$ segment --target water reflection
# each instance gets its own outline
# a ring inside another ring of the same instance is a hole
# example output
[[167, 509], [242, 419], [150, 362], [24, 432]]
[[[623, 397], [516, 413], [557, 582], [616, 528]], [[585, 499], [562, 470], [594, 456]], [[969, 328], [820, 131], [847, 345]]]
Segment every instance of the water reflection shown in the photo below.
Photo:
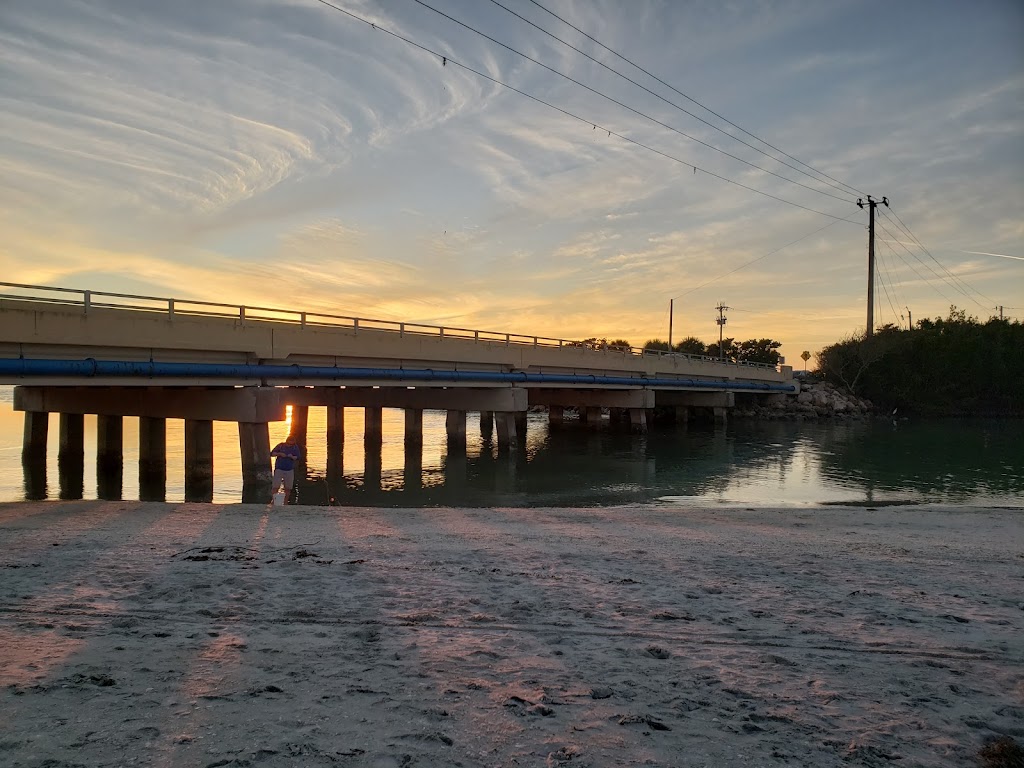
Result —
[[[383, 409], [380, 437], [365, 441], [363, 409], [347, 408], [331, 442], [327, 409], [309, 408], [305, 468], [297, 480], [296, 499], [303, 504], [391, 506], [523, 506], [606, 505], [667, 499], [687, 503], [723, 502], [761, 505], [835, 502], [864, 503], [901, 500], [1024, 504], [1024, 443], [1021, 422], [990, 421], [793, 423], [732, 421], [726, 427], [695, 423], [635, 435], [612, 429], [607, 418], [597, 428], [570, 420], [551, 431], [545, 413], [530, 414], [526, 439], [514, 450], [498, 450], [494, 436], [483, 436], [475, 413], [467, 420], [465, 441], [447, 441], [444, 412], [424, 412], [422, 442], [407, 444], [404, 411]], [[12, 421], [12, 428], [0, 434], [0, 500], [97, 497], [181, 500], [185, 497], [184, 423], [173, 420], [158, 424], [125, 418], [123, 467], [117, 478], [97, 474], [94, 417], [85, 417], [84, 458], [58, 457], [59, 440], [50, 439], [45, 456], [21, 463], [23, 423], [0, 411], [0, 426]], [[202, 495], [221, 503], [236, 503], [243, 497], [238, 432], [235, 424], [213, 423], [212, 479], [206, 474]], [[156, 461], [140, 465], [139, 444], [166, 444], [165, 456]], [[283, 439], [290, 423], [271, 424], [271, 445]], [[76, 445], [78, 424], [68, 423], [68, 443]], [[53, 414], [50, 435], [55, 436], [58, 417]]]
[[738, 423], [726, 427], [696, 426], [639, 436], [571, 423], [550, 432], [541, 421], [530, 421], [531, 438], [521, 449], [500, 454], [490, 440], [482, 439], [477, 446], [450, 445], [434, 466], [424, 464], [421, 451], [409, 450], [401, 467], [382, 467], [380, 455], [367, 454], [364, 472], [351, 472], [332, 479], [313, 463], [297, 484], [301, 503], [400, 506], [578, 506], [651, 501], [662, 498], [759, 504], [818, 503], [832, 501], [870, 503], [884, 500], [945, 501], [991, 500], [1012, 503], [1024, 494], [1024, 455], [1012, 427], [995, 422], [893, 426], [884, 422], [801, 424], [786, 422]]

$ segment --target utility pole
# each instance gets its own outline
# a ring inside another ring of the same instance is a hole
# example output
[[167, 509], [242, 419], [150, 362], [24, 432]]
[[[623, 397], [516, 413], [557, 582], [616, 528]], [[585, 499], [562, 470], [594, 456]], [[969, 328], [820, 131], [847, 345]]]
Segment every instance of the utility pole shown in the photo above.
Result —
[[[875, 267], [875, 253], [874, 249], [875, 235], [875, 212], [878, 202], [868, 195], [867, 199], [869, 211], [869, 233], [868, 256], [868, 280], [867, 303], [867, 317], [866, 336], [870, 338], [873, 334], [874, 275]], [[864, 203], [862, 199], [858, 199], [857, 206], [864, 209]], [[882, 203], [889, 207], [887, 197], [883, 197]]]
[[669, 351], [672, 351], [673, 318], [674, 304], [674, 299], [670, 299], [669, 331], [668, 336]]
[[719, 354], [720, 360], [724, 358], [723, 349], [723, 328], [727, 321], [724, 315], [725, 311], [731, 309], [723, 304], [719, 304], [716, 308], [719, 312], [719, 316], [716, 320], [720, 330], [719, 349]]
[[1003, 312], [1004, 308], [1001, 304], [998, 308], [999, 309], [1000, 317], [1000, 321], [1004, 320], [1004, 314]]
[[912, 316], [911, 311], [908, 306], [907, 308], [906, 306], [907, 311], [908, 321], [908, 330], [913, 330]]

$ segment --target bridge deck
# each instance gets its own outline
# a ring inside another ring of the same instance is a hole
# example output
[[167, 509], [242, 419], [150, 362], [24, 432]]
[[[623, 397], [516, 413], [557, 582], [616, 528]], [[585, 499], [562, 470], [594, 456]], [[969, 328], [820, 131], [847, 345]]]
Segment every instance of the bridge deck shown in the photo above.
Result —
[[[81, 292], [82, 300], [37, 295], [0, 294], [0, 384], [153, 384], [155, 376], [177, 384], [230, 385], [260, 383], [269, 385], [325, 383], [324, 375], [311, 376], [313, 369], [336, 369], [335, 385], [356, 370], [362, 386], [483, 386], [470, 374], [493, 375], [490, 386], [622, 388], [690, 388], [695, 381], [705, 387], [717, 381], [724, 390], [760, 385], [775, 391], [797, 391], [791, 368], [740, 364], [684, 355], [646, 352], [637, 349], [595, 348], [564, 340], [277, 310], [131, 296], [132, 302], [98, 302], [96, 297], [120, 295]], [[16, 361], [80, 361], [89, 360], [159, 365], [149, 369], [127, 366], [88, 373], [81, 368], [60, 375], [58, 366], [51, 371], [28, 373]], [[528, 373], [529, 378], [513, 380], [507, 377]]]

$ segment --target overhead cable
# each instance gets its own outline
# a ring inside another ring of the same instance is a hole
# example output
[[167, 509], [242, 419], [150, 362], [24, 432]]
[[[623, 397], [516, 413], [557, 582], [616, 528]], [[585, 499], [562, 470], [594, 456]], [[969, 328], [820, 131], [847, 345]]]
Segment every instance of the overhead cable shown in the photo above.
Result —
[[853, 203], [852, 199], [836, 195], [792, 179], [751, 162], [689, 134], [669, 124], [643, 112], [576, 79], [534, 58], [450, 15], [432, 6], [423, 0], [413, 0], [419, 5], [501, 47], [594, 94], [666, 129], [757, 170], [769, 174], [787, 182], [846, 203]]
[[816, 182], [823, 183], [847, 195], [853, 194], [838, 184], [820, 179], [804, 170], [772, 155], [760, 148], [726, 131], [722, 128], [677, 104], [589, 54], [546, 29], [509, 8], [497, 0], [491, 0], [491, 2], [541, 32], [578, 53], [593, 62], [669, 105], [713, 129], [776, 162], [810, 178]]
[[[983, 298], [995, 304], [994, 300], [976, 290], [960, 278], [948, 270], [921, 242], [910, 230], [894, 210], [890, 212], [895, 217], [894, 226], [898, 226], [904, 232], [953, 280], [959, 282], [969, 290], [973, 291]], [[885, 215], [885, 210], [882, 215]]]
[[689, 101], [705, 110], [750, 137], [799, 164], [861, 196], [866, 196], [867, 194], [823, 172], [818, 170], [787, 153], [765, 140], [744, 129], [708, 107], [679, 90], [656, 75], [622, 55], [557, 14], [547, 8], [536, 0], [529, 0], [537, 7], [565, 24], [613, 55], [634, 67]]
[[860, 224], [858, 221], [815, 209], [747, 185], [716, 173], [657, 149], [569, 111], [515, 87], [458, 61], [445, 54], [439, 53], [409, 38], [338, 6], [326, 0], [314, 0], [317, 2], [367, 25], [376, 31], [380, 31], [423, 51], [438, 59], [476, 75], [488, 81], [506, 88], [584, 124], [606, 132], [609, 137], [613, 136], [641, 148], [697, 171], [730, 184], [789, 205], [798, 208], [839, 221]]

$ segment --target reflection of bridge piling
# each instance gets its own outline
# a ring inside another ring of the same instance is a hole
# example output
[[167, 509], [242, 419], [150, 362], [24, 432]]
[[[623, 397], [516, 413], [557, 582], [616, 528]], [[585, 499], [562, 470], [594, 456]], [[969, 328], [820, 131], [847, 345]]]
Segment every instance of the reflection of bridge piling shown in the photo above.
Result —
[[550, 425], [560, 425], [565, 408], [575, 408], [588, 429], [601, 423], [603, 410], [608, 409], [610, 428], [645, 434], [653, 408], [675, 415], [677, 423], [693, 417], [722, 422], [735, 400], [731, 391], [621, 390], [604, 389], [441, 386], [432, 387], [298, 386], [205, 387], [18, 386], [15, 391], [15, 409], [25, 411], [23, 458], [27, 498], [46, 498], [46, 447], [49, 413], [60, 414], [58, 459], [60, 498], [83, 497], [84, 414], [97, 414], [97, 496], [106, 500], [122, 496], [123, 416], [139, 416], [139, 499], [162, 500], [166, 497], [166, 418], [184, 419], [185, 447], [184, 488], [186, 501], [209, 502], [214, 498], [213, 421], [237, 422], [242, 475], [242, 502], [262, 503], [268, 500], [271, 477], [269, 422], [284, 420], [287, 406], [291, 407], [290, 434], [304, 446], [308, 441], [308, 411], [311, 406], [327, 408], [327, 487], [337, 487], [343, 476], [345, 407], [364, 408], [365, 492], [379, 493], [382, 489], [383, 408], [404, 409], [405, 487], [411, 491], [422, 490], [423, 410], [446, 410], [447, 457], [444, 467], [445, 485], [460, 486], [466, 484], [467, 413], [480, 412], [480, 431], [486, 445], [495, 441], [501, 466], [495, 468], [496, 490], [515, 482], [516, 466], [526, 445], [527, 409], [531, 406], [546, 406]]
[[327, 462], [328, 486], [343, 476], [344, 407], [364, 408], [365, 490], [380, 492], [383, 433], [383, 407], [405, 409], [406, 482], [411, 487], [422, 487], [423, 410], [446, 410], [449, 457], [445, 474], [455, 483], [465, 479], [466, 423], [468, 411], [481, 411], [481, 431], [496, 425], [499, 452], [518, 445], [518, 435], [525, 434], [526, 390], [513, 388], [227, 387], [74, 387], [18, 386], [15, 390], [15, 409], [25, 411], [23, 458], [27, 498], [46, 498], [46, 449], [49, 413], [60, 414], [58, 463], [61, 499], [82, 498], [84, 490], [84, 414], [97, 414], [97, 497], [118, 500], [123, 490], [123, 416], [139, 416], [139, 494], [142, 501], [166, 499], [166, 418], [184, 420], [184, 495], [187, 502], [211, 502], [214, 495], [213, 421], [235, 421], [238, 427], [244, 503], [260, 503], [268, 500], [272, 473], [268, 422], [284, 420], [287, 406], [291, 406], [290, 435], [306, 446], [309, 406], [327, 407]]

